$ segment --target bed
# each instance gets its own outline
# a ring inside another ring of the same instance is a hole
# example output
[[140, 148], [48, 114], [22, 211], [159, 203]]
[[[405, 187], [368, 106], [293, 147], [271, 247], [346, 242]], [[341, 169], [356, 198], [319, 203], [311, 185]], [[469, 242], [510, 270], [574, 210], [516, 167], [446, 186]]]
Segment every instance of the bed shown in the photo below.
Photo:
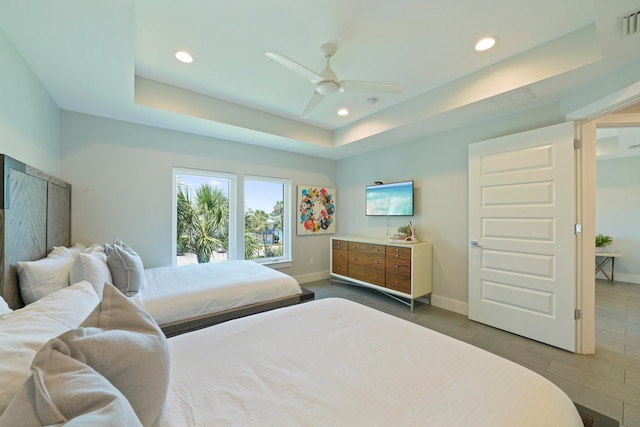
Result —
[[168, 337], [191, 330], [197, 329], [235, 318], [299, 303], [303, 294], [303, 290], [294, 278], [278, 271], [251, 261], [228, 261], [223, 263], [196, 264], [177, 267], [158, 267], [144, 270], [145, 282], [140, 292], [131, 298], [149, 312], [159, 324]]
[[[99, 294], [105, 281], [113, 283], [153, 314], [168, 336], [204, 327], [234, 318], [294, 304], [313, 298], [313, 293], [302, 289], [295, 279], [283, 273], [251, 261], [241, 261], [213, 264], [145, 269], [139, 256], [125, 243], [117, 241], [112, 244], [84, 245], [70, 245], [71, 185], [7, 156], [0, 155], [3, 183], [0, 210], [0, 245], [5, 256], [0, 258], [0, 294], [12, 309], [18, 308], [62, 287], [84, 280], [91, 282]], [[116, 253], [114, 259], [105, 249]]]
[[[21, 380], [8, 384], [6, 372], [0, 372], [0, 426], [69, 423], [66, 425], [225, 426], [249, 425], [272, 426], [383, 426], [396, 425], [463, 426], [545, 426], [582, 427], [582, 421], [573, 403], [556, 385], [524, 367], [434, 331], [347, 300], [330, 298], [278, 309], [238, 319], [166, 339], [148, 313], [107, 284], [102, 300], [92, 311], [90, 307], [98, 300], [97, 294], [84, 296], [86, 302], [71, 310], [61, 297], [54, 302], [51, 295], [35, 304], [46, 314], [46, 306], [62, 319], [64, 310], [78, 322], [78, 312], [89, 312], [78, 328], [51, 330], [52, 339], [41, 343], [39, 348], [19, 359], [33, 359], [30, 370], [20, 372]], [[7, 351], [5, 327], [20, 320], [16, 312], [0, 316], [0, 351]], [[30, 322], [22, 322], [23, 332], [14, 323], [14, 342], [32, 337]], [[57, 292], [67, 292], [67, 298], [82, 299], [71, 292], [91, 293], [92, 288], [81, 284]]]

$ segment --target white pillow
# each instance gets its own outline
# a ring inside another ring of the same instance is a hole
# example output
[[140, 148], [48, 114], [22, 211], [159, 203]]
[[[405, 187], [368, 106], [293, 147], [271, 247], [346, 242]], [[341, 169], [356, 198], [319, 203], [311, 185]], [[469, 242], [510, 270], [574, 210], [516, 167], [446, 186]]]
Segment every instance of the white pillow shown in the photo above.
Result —
[[90, 282], [81, 282], [48, 295], [30, 305], [7, 314], [0, 316], [0, 414], [4, 411], [16, 392], [31, 374], [30, 366], [35, 355], [47, 341], [67, 331], [78, 327], [99, 303], [99, 298]]
[[84, 245], [77, 243], [74, 246], [70, 247], [58, 246], [54, 246], [51, 252], [46, 257], [53, 256], [62, 255], [75, 257], [79, 253], [87, 249]]
[[78, 254], [71, 268], [70, 275], [70, 283], [76, 283], [83, 280], [90, 282], [93, 286], [97, 294], [101, 296], [103, 291], [104, 283], [113, 281], [107, 262], [107, 257], [102, 247], [99, 248], [102, 250], [92, 250], [88, 249]]
[[8, 305], [4, 299], [0, 296], [0, 315], [1, 315], [12, 312], [11, 308]]
[[78, 253], [85, 248], [81, 245], [77, 245], [71, 248], [61, 247], [54, 247], [47, 257], [36, 261], [26, 261], [18, 262], [18, 276], [20, 289], [22, 298], [25, 304], [30, 304], [51, 293], [70, 285], [69, 276], [72, 265]]

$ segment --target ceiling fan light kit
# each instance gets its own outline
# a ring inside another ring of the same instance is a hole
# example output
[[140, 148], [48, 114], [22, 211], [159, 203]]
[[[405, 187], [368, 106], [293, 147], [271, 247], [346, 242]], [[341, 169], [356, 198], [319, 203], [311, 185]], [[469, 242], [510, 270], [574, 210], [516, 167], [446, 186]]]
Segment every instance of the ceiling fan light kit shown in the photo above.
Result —
[[317, 84], [316, 91], [320, 94], [324, 95], [328, 95], [332, 94], [336, 92], [340, 89], [340, 85], [337, 82], [333, 81], [322, 81]]
[[400, 93], [405, 89], [406, 85], [388, 83], [348, 80], [339, 80], [336, 74], [330, 67], [330, 60], [337, 50], [337, 46], [328, 42], [320, 47], [326, 60], [326, 68], [319, 73], [313, 71], [278, 53], [272, 52], [265, 53], [266, 56], [313, 83], [315, 87], [312, 97], [300, 116], [307, 117], [318, 106], [325, 96], [331, 95], [337, 92], [367, 92]]

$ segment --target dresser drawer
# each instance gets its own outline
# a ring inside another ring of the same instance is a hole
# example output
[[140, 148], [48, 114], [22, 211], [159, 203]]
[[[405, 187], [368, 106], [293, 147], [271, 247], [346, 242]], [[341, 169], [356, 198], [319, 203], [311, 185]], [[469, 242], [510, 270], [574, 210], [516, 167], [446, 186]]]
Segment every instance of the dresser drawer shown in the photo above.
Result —
[[374, 270], [369, 268], [365, 268], [360, 266], [353, 266], [349, 265], [349, 277], [360, 280], [365, 282], [370, 283], [381, 286], [385, 286], [385, 275], [384, 270]]
[[406, 260], [410, 263], [411, 257], [411, 248], [392, 246], [386, 246], [386, 255], [387, 259], [399, 259]]
[[333, 250], [332, 255], [332, 272], [336, 274], [347, 275], [348, 260], [347, 255], [347, 250]]
[[387, 273], [398, 275], [402, 276], [411, 277], [411, 263], [410, 259], [398, 258], [388, 258], [387, 256], [386, 260], [385, 265]]
[[349, 251], [348, 260], [349, 266], [357, 266], [371, 269], [384, 272], [385, 266], [385, 259], [384, 255], [380, 254], [375, 254], [361, 253]]
[[384, 257], [385, 251], [385, 246], [383, 245], [370, 244], [366, 243], [354, 242], [348, 242], [349, 253], [355, 252], [363, 254], [379, 254]]
[[386, 277], [385, 283], [387, 288], [402, 292], [404, 293], [411, 294], [411, 276], [408, 276], [400, 274], [396, 274], [387, 272], [385, 277]]
[[343, 240], [333, 239], [332, 242], [332, 249], [335, 250], [344, 250], [346, 251], [348, 247], [348, 242]]

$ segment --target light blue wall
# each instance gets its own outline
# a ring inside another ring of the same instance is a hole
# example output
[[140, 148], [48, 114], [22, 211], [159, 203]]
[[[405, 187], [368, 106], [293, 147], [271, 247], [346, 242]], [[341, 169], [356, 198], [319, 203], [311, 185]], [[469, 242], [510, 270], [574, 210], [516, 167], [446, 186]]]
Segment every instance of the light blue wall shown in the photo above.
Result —
[[[340, 216], [338, 226], [339, 234], [386, 238], [394, 233], [398, 227], [412, 221], [419, 241], [433, 242], [433, 304], [462, 313], [466, 313], [468, 297], [467, 277], [468, 273], [468, 144], [475, 142], [565, 121], [558, 107], [554, 105], [521, 114], [503, 117], [499, 120], [463, 127], [453, 131], [380, 150], [338, 162], [338, 199]], [[415, 216], [390, 218], [388, 225], [385, 217], [366, 217], [364, 211], [365, 186], [377, 181], [390, 182], [409, 179], [415, 180]]]
[[[109, 242], [117, 237], [130, 244], [141, 255], [146, 267], [171, 265], [176, 256], [172, 251], [172, 196], [174, 192], [172, 177], [173, 167], [190, 168], [234, 173], [240, 175], [253, 175], [291, 179], [294, 193], [298, 184], [336, 187], [336, 161], [323, 159], [129, 123], [64, 111], [62, 115], [61, 137], [62, 153], [62, 178], [73, 184], [72, 203], [72, 241], [77, 242]], [[329, 235], [319, 236], [293, 236], [292, 246], [294, 261], [293, 266], [285, 272], [305, 281], [319, 279], [318, 272], [327, 276], [329, 261]], [[293, 218], [298, 213], [294, 206]]]
[[[604, 250], [614, 252], [619, 252], [624, 255], [615, 261], [615, 278], [620, 281], [640, 284], [640, 156], [607, 160], [598, 160], [597, 165], [596, 188], [596, 232], [613, 237], [613, 244]], [[609, 266], [605, 269], [609, 272]]]
[[60, 115], [58, 108], [36, 76], [1, 30], [0, 31], [0, 152], [55, 176], [59, 176], [60, 167], [59, 123]]
[[[60, 111], [38, 79], [6, 36], [0, 30], [0, 152], [73, 183], [73, 239], [79, 241], [109, 241], [116, 237], [127, 240], [140, 251], [148, 266], [171, 265], [171, 168], [175, 166], [279, 177], [292, 179], [294, 184], [313, 184], [337, 187], [338, 207], [337, 224], [338, 234], [385, 237], [408, 219], [369, 218], [364, 215], [364, 187], [373, 181], [416, 180], [416, 214], [412, 219], [420, 240], [434, 242], [434, 302], [457, 311], [465, 311], [467, 299], [467, 147], [469, 143], [560, 122], [567, 111], [567, 101], [563, 112], [553, 106], [470, 126], [337, 162], [84, 115]], [[287, 273], [311, 280], [327, 273], [329, 266], [328, 236], [300, 236], [293, 239], [294, 266]], [[629, 228], [607, 232], [616, 238], [616, 250], [625, 251], [625, 258], [619, 262], [619, 277], [632, 281], [640, 274], [631, 262], [638, 249], [623, 245]], [[619, 197], [619, 190], [602, 192], [599, 186], [599, 200], [611, 198], [609, 206], [629, 202], [629, 198]], [[573, 101], [570, 110], [603, 96], [579, 91], [584, 97]], [[598, 231], [611, 228], [607, 214], [598, 211]], [[605, 83], [621, 85], [620, 79], [602, 79]]]

